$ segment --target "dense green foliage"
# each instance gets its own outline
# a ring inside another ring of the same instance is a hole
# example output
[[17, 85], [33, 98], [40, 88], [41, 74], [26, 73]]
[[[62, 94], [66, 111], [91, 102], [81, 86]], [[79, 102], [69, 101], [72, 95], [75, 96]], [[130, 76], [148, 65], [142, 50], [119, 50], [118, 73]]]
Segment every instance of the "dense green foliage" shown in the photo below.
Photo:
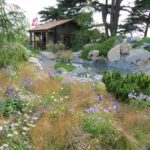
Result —
[[107, 56], [108, 51], [112, 48], [114, 44], [117, 39], [117, 37], [113, 37], [111, 38], [110, 38], [105, 41], [101, 43], [97, 43], [92, 45], [92, 46], [89, 47], [84, 49], [81, 54], [82, 58], [84, 59], [88, 59], [88, 55], [90, 51], [95, 50], [99, 50], [99, 55], [102, 56]]
[[70, 64], [62, 63], [58, 63], [54, 65], [54, 67], [56, 70], [60, 68], [64, 68], [65, 70], [69, 72], [70, 71], [74, 70], [76, 68]]
[[0, 67], [5, 67], [10, 64], [12, 65], [17, 63], [22, 60], [26, 60], [26, 58], [27, 58], [23, 47], [17, 43], [23, 43], [26, 36], [26, 28], [28, 24], [27, 23], [26, 18], [24, 14], [22, 9], [18, 6], [13, 4], [8, 4], [4, 1], [6, 0], [0, 0]]
[[26, 60], [27, 60], [27, 55], [23, 48], [18, 44], [16, 43], [7, 43], [9, 44], [5, 45], [1, 48], [0, 49], [0, 67], [7, 67], [5, 66], [12, 64], [10, 65], [16, 64], [21, 61]]
[[1, 107], [4, 116], [8, 117], [12, 115], [18, 111], [22, 111], [23, 106], [23, 102], [19, 99], [15, 98], [10, 98], [6, 100], [5, 99], [4, 104], [3, 102], [1, 106], [2, 108]]
[[6, 0], [0, 0], [0, 29], [1, 27], [0, 34], [0, 47], [3, 46], [4, 43], [8, 41], [16, 41], [16, 40], [20, 42], [24, 39], [26, 30], [27, 23], [26, 18], [21, 8], [20, 8], [16, 5], [12, 4], [8, 4], [4, 1]]
[[103, 82], [105, 83], [107, 90], [113, 94], [117, 99], [122, 101], [127, 102], [129, 101], [128, 94], [132, 92], [135, 92], [137, 95], [141, 93], [148, 95], [150, 95], [150, 77], [148, 75], [140, 74], [130, 74], [126, 76], [120, 75], [122, 74], [118, 72], [108, 73], [110, 72], [105, 72], [103, 75]]
[[124, 26], [123, 25], [124, 31], [124, 32], [128, 33], [131, 32], [136, 31], [144, 33], [144, 37], [147, 37], [148, 31], [150, 24], [150, 5], [149, 0], [135, 0], [134, 3], [134, 8], [133, 6], [130, 14], [126, 20], [126, 22]]
[[99, 30], [95, 29], [91, 30], [89, 30], [85, 31], [87, 30], [82, 30], [76, 35], [74, 40], [72, 44], [72, 46], [73, 50], [78, 51], [76, 50], [80, 50], [82, 49], [84, 45], [92, 43], [99, 42], [97, 41], [101, 42], [105, 40], [105, 36], [102, 34], [101, 34]]

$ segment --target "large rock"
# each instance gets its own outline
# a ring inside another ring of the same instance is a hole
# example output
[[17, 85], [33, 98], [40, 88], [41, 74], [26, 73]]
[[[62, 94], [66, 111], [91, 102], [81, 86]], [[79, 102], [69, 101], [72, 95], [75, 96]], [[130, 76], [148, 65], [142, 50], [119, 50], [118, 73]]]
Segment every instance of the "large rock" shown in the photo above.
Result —
[[83, 46], [84, 49], [89, 47], [93, 45], [90, 43]]
[[97, 61], [99, 58], [99, 50], [93, 50], [91, 51], [90, 51], [88, 55], [88, 59], [92, 60], [93, 61]]
[[138, 49], [134, 50], [129, 56], [127, 56], [125, 60], [126, 60], [126, 62], [133, 64], [142, 69], [143, 68], [148, 68], [149, 67], [150, 69], [150, 52], [147, 51], [143, 49]]
[[126, 41], [125, 43], [120, 44], [120, 53], [123, 55], [130, 54], [130, 52], [132, 49], [132, 47], [130, 43], [129, 45]]
[[42, 70], [43, 70], [43, 67], [39, 61], [38, 58], [34, 57], [30, 57], [28, 61], [33, 64], [34, 64], [37, 69]]
[[35, 57], [30, 57], [28, 61], [31, 63], [36, 64], [40, 63], [39, 62], [39, 60]]
[[109, 61], [112, 62], [120, 60], [120, 45], [117, 45], [109, 51], [107, 55]]

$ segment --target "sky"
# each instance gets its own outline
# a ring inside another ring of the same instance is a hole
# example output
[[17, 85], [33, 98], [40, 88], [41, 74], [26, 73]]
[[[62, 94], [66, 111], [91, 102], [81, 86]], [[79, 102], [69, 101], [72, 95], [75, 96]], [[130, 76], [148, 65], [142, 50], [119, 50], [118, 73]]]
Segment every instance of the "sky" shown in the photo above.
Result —
[[31, 24], [33, 19], [37, 17], [39, 15], [37, 15], [39, 11], [43, 9], [44, 7], [51, 6], [55, 6], [56, 4], [56, 0], [6, 0], [7, 3], [11, 3], [16, 4], [22, 8], [25, 12], [25, 14], [29, 20], [30, 24]]
[[[31, 25], [33, 19], [37, 17], [39, 18], [39, 19], [40, 21], [40, 17], [38, 15], [38, 13], [41, 9], [42, 11], [44, 7], [52, 6], [56, 6], [57, 2], [56, 4], [56, 0], [6, 0], [7, 3], [11, 3], [16, 4], [22, 8], [25, 12], [25, 14], [29, 21], [30, 25]], [[101, 20], [101, 16], [100, 14], [96, 14], [95, 13], [94, 18], [95, 23], [102, 23], [100, 22]], [[123, 3], [123, 5], [129, 5], [129, 3], [131, 3], [135, 0], [124, 0]], [[120, 21], [124, 21], [124, 19], [125, 19], [127, 15], [126, 13], [122, 13], [120, 19]], [[150, 36], [150, 33], [149, 34]]]

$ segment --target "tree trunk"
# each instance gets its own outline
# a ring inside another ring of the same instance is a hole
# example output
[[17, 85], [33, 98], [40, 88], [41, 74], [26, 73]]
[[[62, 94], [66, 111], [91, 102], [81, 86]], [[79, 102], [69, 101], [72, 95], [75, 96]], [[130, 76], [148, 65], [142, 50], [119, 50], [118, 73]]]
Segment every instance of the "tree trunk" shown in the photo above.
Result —
[[149, 12], [148, 20], [146, 24], [145, 32], [144, 33], [144, 37], [147, 37], [149, 25], [150, 25], [150, 14]]
[[110, 28], [111, 36], [113, 36], [117, 34], [118, 25], [120, 12], [121, 8], [121, 4], [122, 0], [112, 0], [111, 7], [111, 12], [110, 16], [111, 14], [110, 21]]
[[102, 19], [104, 24], [105, 32], [106, 37], [109, 37], [109, 24], [107, 22], [108, 8], [108, 0], [106, 0], [105, 4], [102, 8]]

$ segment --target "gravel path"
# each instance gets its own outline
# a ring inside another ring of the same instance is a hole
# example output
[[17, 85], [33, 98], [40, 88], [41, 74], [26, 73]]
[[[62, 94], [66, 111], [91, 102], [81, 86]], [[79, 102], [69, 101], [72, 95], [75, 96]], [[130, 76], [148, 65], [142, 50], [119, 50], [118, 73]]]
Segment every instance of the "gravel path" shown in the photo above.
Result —
[[45, 72], [49, 73], [50, 72], [54, 72], [55, 71], [53, 65], [54, 67], [54, 65], [56, 62], [56, 58], [54, 54], [50, 52], [45, 52], [41, 51], [38, 57], [39, 62], [42, 66]]

